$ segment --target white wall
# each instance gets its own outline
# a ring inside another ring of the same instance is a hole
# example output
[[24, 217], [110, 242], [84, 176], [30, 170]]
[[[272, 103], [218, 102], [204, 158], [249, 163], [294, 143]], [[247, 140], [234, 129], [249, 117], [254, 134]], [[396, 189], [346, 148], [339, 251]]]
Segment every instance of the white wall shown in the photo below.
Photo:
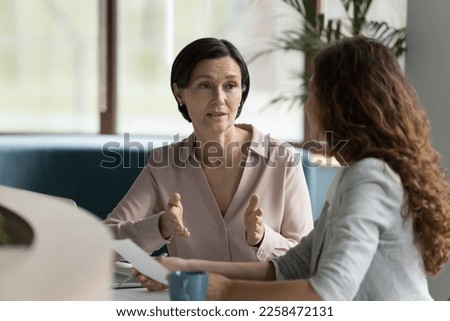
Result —
[[433, 141], [437, 149], [442, 153], [444, 166], [450, 169], [450, 48], [450, 0], [408, 0], [407, 35], [406, 72], [417, 91], [420, 101], [426, 109], [431, 121], [433, 132]]
[[[443, 159], [443, 167], [450, 168], [450, 36], [450, 0], [408, 0], [407, 29], [407, 39], [406, 72], [410, 80], [417, 91], [420, 100], [429, 115], [433, 131], [432, 136], [434, 145], [441, 154]], [[429, 279], [430, 291], [434, 298], [438, 300], [445, 300], [450, 297], [450, 264], [447, 264], [446, 270], [436, 277]]]

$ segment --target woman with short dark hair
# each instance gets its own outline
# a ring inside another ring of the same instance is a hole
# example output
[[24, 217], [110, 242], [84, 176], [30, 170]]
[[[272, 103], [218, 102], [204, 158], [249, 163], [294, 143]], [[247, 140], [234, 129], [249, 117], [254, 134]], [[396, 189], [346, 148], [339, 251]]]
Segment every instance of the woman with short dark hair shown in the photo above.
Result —
[[252, 125], [235, 123], [249, 92], [250, 81], [246, 63], [237, 49], [229, 41], [212, 38], [201, 38], [187, 45], [177, 56], [172, 66], [171, 85], [180, 112], [193, 126], [194, 131], [186, 140], [153, 150], [149, 158], [149, 163], [143, 170], [127, 194], [105, 221], [117, 238], [130, 238], [150, 253], [166, 244], [170, 256], [174, 256], [222, 261], [265, 261], [282, 254], [295, 245], [313, 228], [309, 195], [300, 159], [291, 147], [264, 135]]

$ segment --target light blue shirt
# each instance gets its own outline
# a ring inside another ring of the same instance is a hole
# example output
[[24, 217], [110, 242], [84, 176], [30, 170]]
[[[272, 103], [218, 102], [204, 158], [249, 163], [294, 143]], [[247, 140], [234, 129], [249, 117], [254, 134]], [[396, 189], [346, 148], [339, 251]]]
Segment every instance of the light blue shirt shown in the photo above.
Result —
[[275, 267], [278, 279], [294, 279], [307, 278], [318, 294], [326, 300], [433, 300], [429, 294], [425, 270], [420, 250], [414, 238], [411, 216], [401, 216], [404, 192], [399, 176], [383, 161], [373, 158], [367, 158], [357, 162], [351, 166], [342, 168], [329, 191], [321, 216], [316, 222], [314, 230], [295, 247], [290, 250], [283, 256], [272, 260]]

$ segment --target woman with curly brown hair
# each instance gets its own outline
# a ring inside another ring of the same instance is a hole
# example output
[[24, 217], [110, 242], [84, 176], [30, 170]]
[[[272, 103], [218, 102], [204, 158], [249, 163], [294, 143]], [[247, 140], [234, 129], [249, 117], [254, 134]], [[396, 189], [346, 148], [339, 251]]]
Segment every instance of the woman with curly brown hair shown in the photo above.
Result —
[[[333, 156], [344, 166], [330, 189], [325, 205], [313, 231], [284, 255], [266, 263], [235, 263], [218, 265], [212, 262], [179, 259], [161, 260], [170, 269], [207, 270], [210, 274], [208, 297], [214, 300], [232, 299], [282, 300], [313, 299], [338, 300], [430, 300], [425, 274], [435, 275], [449, 259], [450, 249], [450, 182], [440, 164], [439, 155], [431, 144], [429, 121], [419, 103], [415, 92], [406, 79], [393, 53], [385, 46], [374, 40], [360, 36], [336, 42], [322, 49], [315, 60], [310, 96], [305, 107], [313, 138], [332, 146], [338, 142], [346, 144]], [[158, 288], [157, 284], [141, 275], [143, 283], [150, 289]]]

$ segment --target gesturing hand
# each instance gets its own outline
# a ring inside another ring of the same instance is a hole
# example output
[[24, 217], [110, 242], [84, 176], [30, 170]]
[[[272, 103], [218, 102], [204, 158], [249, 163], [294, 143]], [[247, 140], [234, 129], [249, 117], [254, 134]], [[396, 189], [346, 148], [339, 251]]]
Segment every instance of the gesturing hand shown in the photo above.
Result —
[[176, 192], [170, 199], [165, 209], [165, 211], [160, 217], [159, 224], [159, 228], [162, 236], [167, 239], [172, 236], [178, 236], [189, 237], [190, 233], [188, 229], [184, 226], [183, 221], [183, 208], [181, 202], [181, 196]]
[[256, 245], [261, 241], [264, 236], [265, 231], [263, 219], [262, 217], [263, 213], [262, 209], [258, 207], [259, 203], [259, 195], [253, 195], [250, 200], [249, 204], [245, 212], [244, 218], [244, 222], [246, 230], [246, 235], [247, 243], [252, 246]]

